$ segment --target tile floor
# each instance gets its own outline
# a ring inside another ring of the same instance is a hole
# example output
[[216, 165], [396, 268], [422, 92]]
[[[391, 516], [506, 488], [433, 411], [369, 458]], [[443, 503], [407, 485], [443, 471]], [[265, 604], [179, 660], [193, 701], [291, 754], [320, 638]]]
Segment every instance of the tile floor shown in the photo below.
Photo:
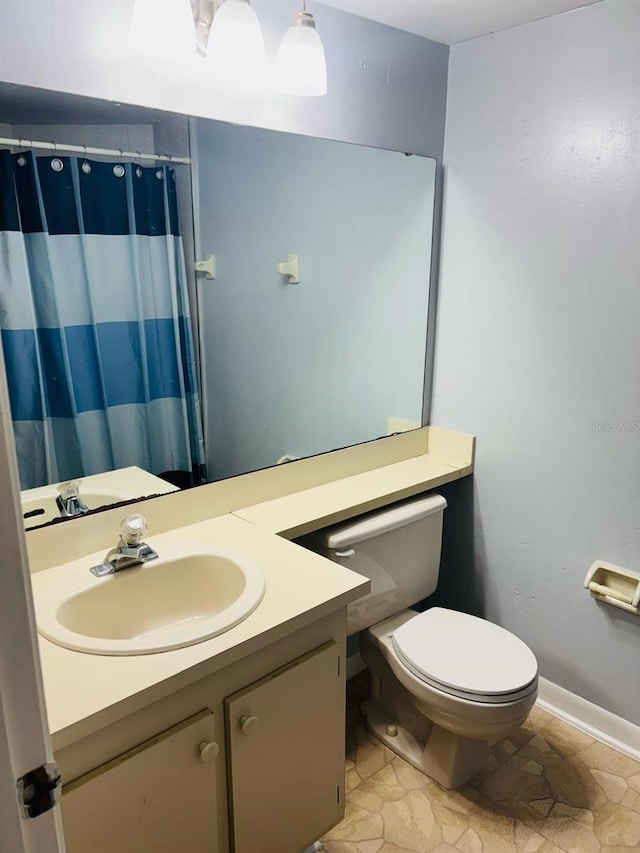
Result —
[[523, 728], [493, 746], [490, 763], [470, 783], [456, 791], [446, 791], [388, 750], [367, 733], [359, 707], [367, 693], [366, 673], [349, 682], [347, 713], [346, 818], [322, 840], [326, 853], [510, 853], [516, 851], [523, 853], [613, 853], [617, 851], [640, 851], [640, 763], [605, 746], [536, 707]]

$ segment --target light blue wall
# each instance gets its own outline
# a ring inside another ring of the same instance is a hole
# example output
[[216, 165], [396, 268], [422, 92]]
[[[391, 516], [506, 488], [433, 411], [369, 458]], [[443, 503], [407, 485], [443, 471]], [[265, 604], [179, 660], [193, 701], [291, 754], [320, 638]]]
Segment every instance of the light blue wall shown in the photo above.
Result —
[[640, 725], [640, 618], [592, 601], [582, 585], [586, 571], [597, 558], [640, 571], [640, 249], [638, 215], [640, 200], [640, 4], [635, 0], [608, 1], [453, 47], [446, 143], [447, 186], [433, 421], [440, 426], [478, 434], [475, 484], [464, 481], [451, 490], [441, 577], [453, 601], [481, 612], [520, 635], [537, 654], [544, 677]]
[[[436, 161], [394, 152], [200, 120], [196, 123], [197, 177], [200, 205], [200, 253], [217, 255], [218, 278], [201, 286], [199, 303], [209, 474], [217, 478], [273, 464], [284, 454], [305, 456], [386, 435], [388, 416], [421, 421]], [[301, 284], [286, 284], [275, 267], [294, 251], [301, 257]]]

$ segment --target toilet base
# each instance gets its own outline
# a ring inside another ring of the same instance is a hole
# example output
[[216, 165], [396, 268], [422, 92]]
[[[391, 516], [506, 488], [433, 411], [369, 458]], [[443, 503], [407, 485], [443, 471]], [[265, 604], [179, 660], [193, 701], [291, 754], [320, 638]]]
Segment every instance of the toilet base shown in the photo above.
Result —
[[362, 708], [366, 716], [368, 728], [378, 740], [417, 769], [436, 781], [445, 788], [450, 789], [456, 788], [467, 782], [489, 760], [489, 746], [487, 742], [455, 734], [431, 723], [425, 741], [421, 741], [405, 728], [387, 716], [379, 702], [374, 697], [364, 702]]

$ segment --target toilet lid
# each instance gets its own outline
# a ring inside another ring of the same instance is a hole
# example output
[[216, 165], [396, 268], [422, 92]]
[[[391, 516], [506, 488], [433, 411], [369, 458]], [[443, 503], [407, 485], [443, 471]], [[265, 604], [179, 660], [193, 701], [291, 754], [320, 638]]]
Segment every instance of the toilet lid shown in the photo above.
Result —
[[402, 663], [422, 680], [452, 695], [484, 702], [514, 701], [530, 693], [536, 683], [538, 670], [536, 658], [526, 644], [506, 630], [488, 621], [462, 613], [436, 607], [416, 616], [397, 629], [393, 635], [393, 646]]

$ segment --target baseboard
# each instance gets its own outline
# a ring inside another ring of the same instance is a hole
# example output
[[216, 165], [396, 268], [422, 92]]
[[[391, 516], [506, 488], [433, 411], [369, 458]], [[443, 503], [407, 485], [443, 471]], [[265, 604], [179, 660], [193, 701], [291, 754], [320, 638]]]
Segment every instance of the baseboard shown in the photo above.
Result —
[[635, 759], [640, 761], [640, 727], [543, 678], [540, 677], [537, 704], [540, 708], [574, 726], [594, 738]]
[[367, 668], [360, 654], [356, 653], [347, 658], [346, 675], [347, 681], [366, 669]]

